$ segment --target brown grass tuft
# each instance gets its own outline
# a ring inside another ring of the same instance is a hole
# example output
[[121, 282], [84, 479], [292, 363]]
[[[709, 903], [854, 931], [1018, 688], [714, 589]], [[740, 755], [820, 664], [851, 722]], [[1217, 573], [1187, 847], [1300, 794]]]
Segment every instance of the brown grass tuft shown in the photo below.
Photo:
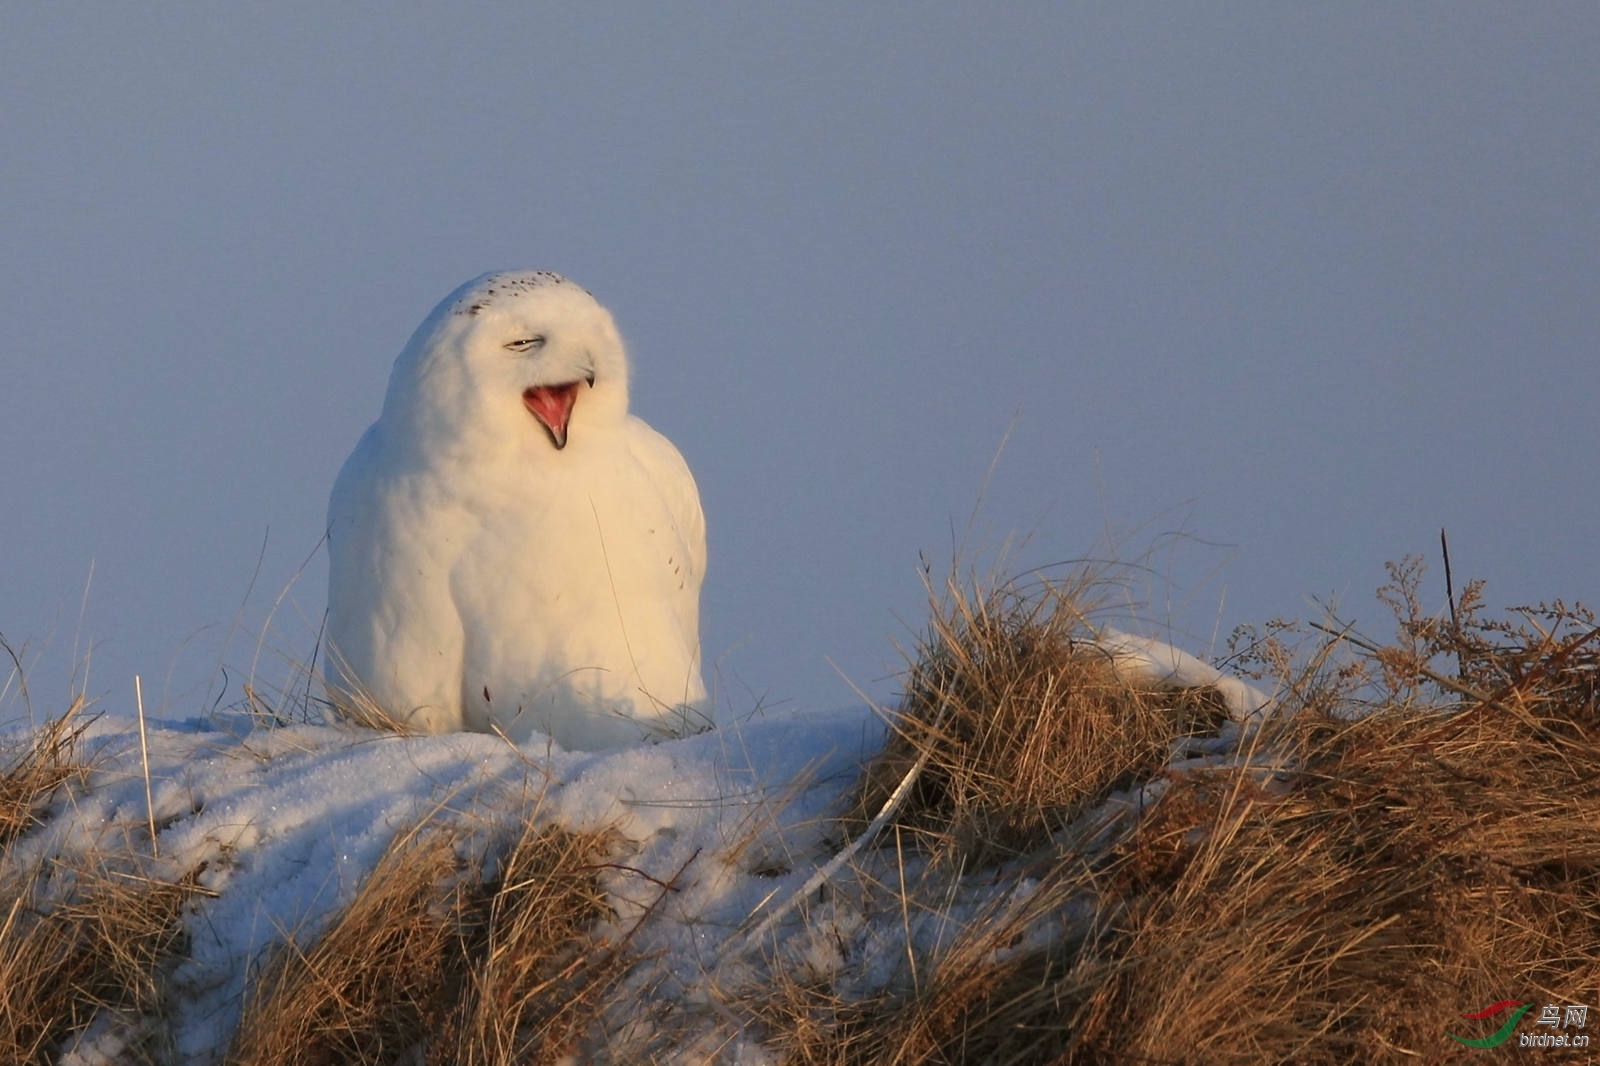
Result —
[[[1593, 1006], [1600, 977], [1600, 628], [1584, 609], [1557, 604], [1524, 611], [1510, 622], [1479, 620], [1475, 601], [1455, 625], [1425, 619], [1416, 608], [1417, 568], [1401, 566], [1385, 598], [1400, 610], [1400, 640], [1384, 648], [1331, 626], [1360, 649], [1352, 662], [1333, 665], [1326, 645], [1311, 660], [1321, 676], [1296, 678], [1274, 768], [1243, 764], [1169, 774], [1170, 786], [1124, 833], [1094, 838], [1080, 854], [1066, 833], [1022, 859], [957, 868], [900, 889], [902, 910], [947, 915], [957, 933], [946, 946], [905, 959], [895, 982], [855, 1000], [825, 979], [779, 978], [754, 1013], [796, 1064], [1103, 1063], [1449, 1063], [1471, 1053], [1449, 1036], [1483, 1037], [1493, 1028], [1460, 1016], [1501, 999]], [[960, 718], [971, 691], [1006, 696], [1062, 688], [1006, 672], [1035, 668], [1040, 605], [1012, 600], [1004, 614], [967, 610], [925, 652], [913, 688], [924, 718]], [[940, 726], [931, 744], [966, 741], [1013, 768], [1027, 765], [984, 731]], [[959, 909], [987, 886], [1006, 887], [1002, 902], [974, 920]], [[1121, 764], [1144, 775], [1156, 743], [1135, 738]], [[1099, 722], [1101, 711], [1061, 697], [1064, 713]], [[957, 762], [941, 745], [926, 766], [933, 771]], [[1030, 819], [1050, 805], [1029, 785]], [[960, 811], [941, 787], [936, 812]], [[994, 790], [1005, 774], [974, 774]], [[1103, 786], [1084, 786], [1081, 807]]]
[[623, 969], [617, 955], [594, 942], [592, 927], [608, 914], [597, 865], [616, 844], [612, 833], [576, 833], [529, 819], [491, 882], [478, 884], [457, 854], [458, 832], [423, 826], [399, 836], [350, 903], [307, 950], [289, 940], [263, 971], [240, 1024], [229, 1062], [241, 1066], [338, 1063], [391, 1063], [420, 1052], [428, 1066], [478, 1066], [555, 1061], [590, 1021], [594, 999]]
[[34, 732], [17, 750], [6, 755], [0, 777], [0, 850], [42, 822], [41, 810], [57, 788], [74, 778], [82, 778], [88, 768], [76, 758], [76, 745], [89, 721], [80, 717], [85, 701], [80, 697], [68, 711]]
[[[909, 952], [891, 985], [856, 999], [820, 981], [799, 982], [780, 971], [770, 994], [753, 1011], [786, 1063], [810, 1066], [1052, 1062], [1068, 1041], [1072, 985], [1069, 980], [1084, 932], [1073, 920], [1073, 904], [1092, 896], [1093, 873], [1073, 857], [1030, 872], [1037, 880], [1031, 889], [1021, 888], [1016, 872], [987, 871], [980, 880], [1013, 889], [950, 927], [955, 931], [945, 945]], [[973, 887], [973, 879], [934, 877], [909, 884], [903, 899], [911, 912], [934, 913]]]
[[421, 1040], [428, 1015], [442, 1012], [445, 985], [463, 936], [456, 923], [461, 865], [449, 835], [414, 831], [400, 835], [344, 910], [309, 948], [302, 948], [291, 936], [259, 976], [238, 1028], [229, 1062], [243, 1066], [278, 1064], [393, 1063]]
[[12, 860], [0, 870], [0, 1063], [40, 1063], [105, 1010], [150, 1019], [158, 1015], [162, 999], [157, 977], [162, 963], [182, 949], [181, 906], [197, 889], [197, 870], [173, 880], [150, 870], [143, 856], [97, 851], [79, 860], [26, 863], [10, 854], [13, 844], [44, 823], [47, 804], [60, 787], [87, 774], [89, 767], [77, 754], [77, 745], [87, 724], [81, 696], [68, 711], [36, 730], [7, 754], [0, 775], [0, 856]]
[[180, 921], [184, 902], [198, 890], [195, 871], [174, 882], [101, 866], [33, 871], [3, 887], [4, 914], [0, 914], [0, 1063], [46, 1063], [48, 1053], [106, 1009], [152, 1016], [159, 1011], [161, 996], [157, 978], [161, 962], [182, 952], [183, 939]]
[[485, 887], [476, 902], [478, 933], [469, 948], [470, 967], [453, 1018], [429, 1059], [430, 1066], [503, 1066], [559, 1061], [593, 1020], [599, 999], [626, 968], [620, 946], [597, 942], [590, 931], [612, 914], [597, 879], [597, 867], [618, 844], [610, 833], [577, 833], [556, 827], [536, 827], [530, 824], [507, 856], [495, 881]]
[[[394, 717], [381, 706], [367, 687], [353, 680], [355, 671], [350, 670], [335, 648], [330, 645], [326, 650], [328, 669], [324, 684], [328, 708], [334, 716], [362, 728], [405, 736], [419, 735], [421, 731], [409, 721]], [[265, 711], [266, 704], [252, 695], [252, 703]]]
[[852, 818], [858, 822], [874, 815], [920, 759], [926, 762], [898, 815], [898, 825], [919, 831], [926, 846], [976, 860], [1031, 851], [1112, 791], [1149, 778], [1168, 762], [1178, 738], [1215, 730], [1226, 717], [1220, 698], [1209, 690], [1161, 690], [1133, 683], [1094, 642], [1087, 620], [1088, 582], [1044, 583], [1029, 591], [1008, 583], [992, 592], [967, 588], [952, 579], [942, 602], [934, 602], [930, 630], [918, 651], [888, 746], [866, 768]]
[[[1106, 899], [1116, 918], [1116, 958], [1101, 961], [1110, 978], [1094, 988], [1079, 1016], [1080, 1061], [1352, 1062], [1450, 1061], [1462, 1050], [1445, 1031], [1475, 1038], [1489, 1033], [1458, 1015], [1506, 997], [1574, 1004], [1600, 988], [1600, 738], [1600, 630], [1568, 614], [1555, 627], [1523, 631], [1519, 642], [1490, 646], [1479, 631], [1445, 635], [1420, 657], [1404, 646], [1373, 655], [1396, 697], [1394, 704], [1351, 722], [1309, 712], [1297, 722], [1299, 766], [1283, 779], [1262, 781], [1241, 770], [1180, 780], [1115, 856], [1119, 873]], [[1449, 650], [1479, 664], [1477, 681], [1496, 685], [1447, 714], [1414, 703], [1433, 653]]]

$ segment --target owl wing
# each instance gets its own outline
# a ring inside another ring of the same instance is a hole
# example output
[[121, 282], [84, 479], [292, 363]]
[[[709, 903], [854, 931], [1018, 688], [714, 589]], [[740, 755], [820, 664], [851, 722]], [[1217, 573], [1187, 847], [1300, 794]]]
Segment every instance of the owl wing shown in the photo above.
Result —
[[427, 478], [410, 475], [383, 446], [381, 426], [375, 424], [364, 436], [338, 475], [329, 503], [329, 610], [327, 622], [328, 679], [336, 690], [366, 695], [387, 714], [430, 732], [460, 728], [459, 691], [463, 636], [446, 579], [450, 542], [462, 540], [459, 529], [452, 527], [452, 509], [441, 505], [437, 486]]
[[707, 564], [707, 551], [705, 522], [697, 486], [689, 467], [679, 451], [668, 439], [637, 417], [630, 417], [628, 427], [630, 435], [630, 451], [655, 486], [673, 521], [687, 553], [683, 597], [680, 612], [685, 631], [697, 644], [699, 595]]

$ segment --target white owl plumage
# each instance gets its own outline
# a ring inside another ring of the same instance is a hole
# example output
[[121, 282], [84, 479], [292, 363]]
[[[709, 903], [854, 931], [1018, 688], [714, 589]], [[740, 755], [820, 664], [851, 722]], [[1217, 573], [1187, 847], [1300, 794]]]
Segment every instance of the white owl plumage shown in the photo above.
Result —
[[703, 718], [707, 693], [701, 675], [697, 611], [706, 558], [704, 520], [695, 481], [671, 442], [628, 411], [628, 357], [610, 314], [585, 289], [552, 272], [492, 272], [467, 283], [440, 303], [416, 331], [394, 365], [381, 415], [364, 435], [338, 475], [329, 506], [328, 688], [336, 706], [363, 705], [425, 732], [499, 729], [521, 743], [542, 732], [571, 750], [609, 747], [676, 732]]

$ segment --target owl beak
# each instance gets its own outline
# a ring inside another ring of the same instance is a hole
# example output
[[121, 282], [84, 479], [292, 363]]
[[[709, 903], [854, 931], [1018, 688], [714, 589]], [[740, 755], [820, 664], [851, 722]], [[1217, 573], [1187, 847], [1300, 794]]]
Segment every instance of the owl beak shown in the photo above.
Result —
[[545, 428], [555, 448], [559, 450], [564, 449], [567, 442], [570, 416], [577, 397], [578, 382], [574, 381], [562, 385], [530, 387], [524, 390], [522, 397], [525, 407]]

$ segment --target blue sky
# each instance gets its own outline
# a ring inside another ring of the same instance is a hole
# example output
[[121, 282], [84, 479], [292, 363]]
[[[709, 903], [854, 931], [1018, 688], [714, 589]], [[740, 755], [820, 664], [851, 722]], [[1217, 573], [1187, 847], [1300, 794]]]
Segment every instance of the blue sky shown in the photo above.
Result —
[[55, 710], [91, 646], [89, 693], [126, 708], [134, 672], [173, 715], [238, 698], [264, 619], [284, 589], [262, 661], [309, 656], [324, 603], [325, 560], [315, 550], [334, 473], [379, 406], [391, 360], [435, 301], [485, 269], [538, 266], [568, 273], [610, 306], [633, 351], [635, 410], [678, 443], [698, 477], [711, 529], [703, 648], [726, 706], [852, 703], [845, 676], [880, 698], [925, 615], [918, 557], [946, 569], [956, 543], [980, 560], [1017, 533], [1016, 566], [1150, 552], [1151, 578], [1129, 592], [1176, 643], [1205, 654], [1234, 624], [1315, 612], [1307, 597], [1336, 598], [1380, 636], [1388, 626], [1370, 596], [1388, 558], [1435, 551], [1446, 526], [1458, 575], [1486, 577], [1492, 602], [1600, 598], [1594, 416], [1600, 387], [1600, 10], [1589, 4], [1092, 5], [1085, 4], [831, 6], [666, 5], [14, 5], [0, 22], [0, 326], [0, 634], [25, 653], [35, 705]]

